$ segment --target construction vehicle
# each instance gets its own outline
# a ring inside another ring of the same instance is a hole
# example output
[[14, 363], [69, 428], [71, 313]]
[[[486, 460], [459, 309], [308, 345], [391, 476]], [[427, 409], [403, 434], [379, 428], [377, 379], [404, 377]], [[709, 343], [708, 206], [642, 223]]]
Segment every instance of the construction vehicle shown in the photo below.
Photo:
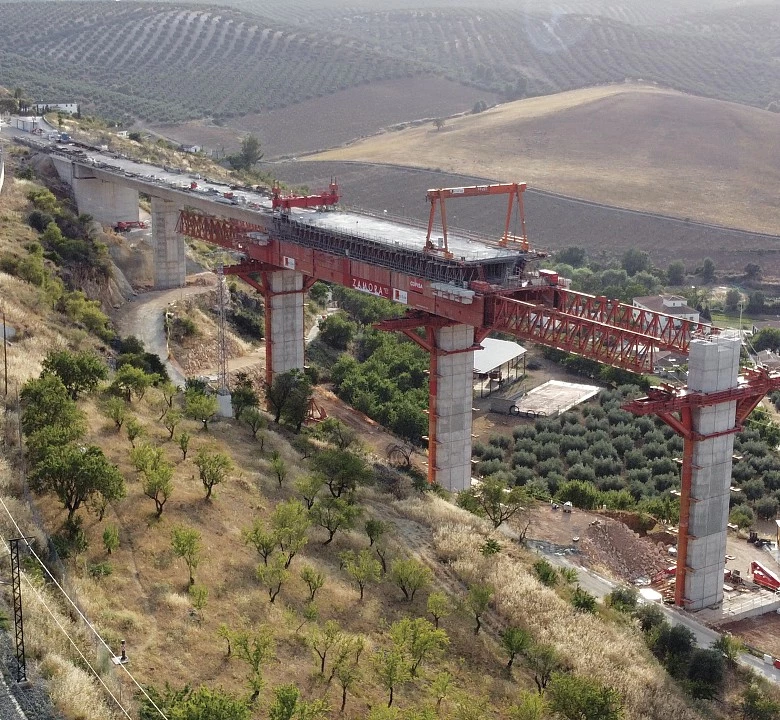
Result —
[[757, 531], [751, 530], [748, 537], [747, 542], [761, 547], [772, 544], [772, 540], [767, 538], [760, 538]]
[[335, 179], [332, 177], [328, 190], [316, 195], [283, 195], [280, 187], [276, 184], [272, 190], [272, 209], [287, 212], [293, 208], [325, 208], [337, 204], [340, 198], [338, 185]]
[[145, 229], [148, 227], [145, 221], [121, 221], [117, 222], [113, 229], [117, 232], [128, 232], [134, 229]]
[[752, 561], [750, 567], [750, 572], [753, 576], [753, 581], [755, 584], [773, 591], [780, 591], [780, 577], [772, 571], [758, 562]]

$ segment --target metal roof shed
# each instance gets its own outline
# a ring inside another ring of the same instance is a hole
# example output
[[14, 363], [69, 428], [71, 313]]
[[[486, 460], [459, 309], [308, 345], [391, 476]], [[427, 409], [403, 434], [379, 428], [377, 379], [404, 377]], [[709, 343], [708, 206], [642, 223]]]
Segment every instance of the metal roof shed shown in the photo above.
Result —
[[[508, 382], [512, 382], [525, 373], [525, 357], [526, 349], [516, 342], [487, 338], [482, 343], [482, 349], [474, 351], [474, 369], [475, 391], [479, 390], [480, 397], [484, 397], [501, 388]], [[518, 372], [521, 358], [522, 360], [522, 373]]]

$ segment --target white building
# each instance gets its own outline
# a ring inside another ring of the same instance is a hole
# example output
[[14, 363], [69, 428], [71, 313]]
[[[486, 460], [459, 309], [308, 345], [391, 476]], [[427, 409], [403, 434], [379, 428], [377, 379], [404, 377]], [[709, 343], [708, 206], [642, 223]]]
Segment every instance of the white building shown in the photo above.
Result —
[[36, 113], [43, 114], [46, 112], [59, 111], [71, 114], [78, 114], [78, 103], [55, 103], [39, 102], [34, 105]]
[[687, 320], [697, 323], [700, 321], [700, 316], [697, 310], [688, 306], [686, 299], [680, 296], [672, 295], [655, 295], [638, 297], [633, 299], [633, 306], [637, 308], [669, 315], [673, 316], [682, 320]]

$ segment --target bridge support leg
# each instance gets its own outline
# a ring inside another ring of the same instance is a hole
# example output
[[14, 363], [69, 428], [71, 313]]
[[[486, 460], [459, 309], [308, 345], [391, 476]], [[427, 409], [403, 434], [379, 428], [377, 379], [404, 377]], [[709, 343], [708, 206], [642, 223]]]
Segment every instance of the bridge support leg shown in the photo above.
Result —
[[429, 450], [429, 481], [437, 483], [450, 491], [461, 491], [469, 488], [471, 484], [471, 465], [474, 350], [474, 326], [456, 325], [442, 328], [429, 328], [428, 332], [432, 347], [430, 359]]
[[139, 217], [139, 199], [137, 190], [128, 188], [116, 183], [105, 182], [90, 175], [90, 170], [75, 164], [72, 169], [71, 184], [79, 213], [91, 215], [95, 220], [106, 226], [112, 226], [119, 221], [137, 221]]
[[152, 213], [152, 235], [154, 274], [154, 289], [163, 289], [184, 287], [186, 279], [186, 261], [184, 236], [176, 232], [176, 228], [179, 216], [179, 208], [175, 202], [152, 196], [151, 207]]
[[275, 375], [294, 369], [304, 369], [304, 325], [303, 316], [304, 294], [304, 277], [302, 273], [290, 270], [278, 270], [263, 273], [263, 283], [265, 302], [266, 366], [266, 382], [270, 385]]
[[[720, 404], [691, 408], [692, 439], [685, 439], [680, 529], [676, 603], [691, 611], [721, 603], [723, 597], [723, 574], [725, 565], [726, 539], [730, 494], [733, 446], [737, 406], [736, 400]], [[709, 340], [692, 340], [690, 347], [688, 389], [694, 392], [713, 393], [737, 387], [741, 341], [737, 338], [717, 336]], [[690, 489], [686, 488], [686, 473], [690, 478]], [[689, 502], [685, 497], [687, 489], [689, 493]]]

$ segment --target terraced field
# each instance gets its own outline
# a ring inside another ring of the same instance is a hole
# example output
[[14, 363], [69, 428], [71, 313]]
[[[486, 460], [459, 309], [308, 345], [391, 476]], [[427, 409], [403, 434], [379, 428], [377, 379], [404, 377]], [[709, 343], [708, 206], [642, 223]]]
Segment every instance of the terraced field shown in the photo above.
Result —
[[0, 50], [3, 84], [23, 87], [31, 96], [75, 98], [88, 109], [119, 119], [138, 118], [149, 122], [170, 123], [207, 117], [220, 121], [288, 106], [365, 84], [431, 73], [510, 99], [638, 78], [690, 93], [764, 107], [780, 97], [780, 0], [740, 5], [734, 0], [659, 1], [566, 0], [562, 2], [497, 0], [489, 6], [459, 5], [453, 0], [396, 0], [381, 4], [368, 0], [298, 0], [290, 4], [272, 4], [266, 0], [228, 0], [223, 4], [181, 4], [64, 2], [0, 3], [0, 21], [4, 42]]
[[0, 4], [0, 27], [4, 28], [0, 57], [4, 85], [23, 87], [30, 97], [69, 97], [111, 118], [124, 119], [135, 117], [166, 122], [206, 116], [226, 118], [288, 105], [359, 84], [414, 74], [419, 68], [415, 63], [359, 48], [316, 30], [299, 31], [230, 9], [138, 3], [70, 3]]

